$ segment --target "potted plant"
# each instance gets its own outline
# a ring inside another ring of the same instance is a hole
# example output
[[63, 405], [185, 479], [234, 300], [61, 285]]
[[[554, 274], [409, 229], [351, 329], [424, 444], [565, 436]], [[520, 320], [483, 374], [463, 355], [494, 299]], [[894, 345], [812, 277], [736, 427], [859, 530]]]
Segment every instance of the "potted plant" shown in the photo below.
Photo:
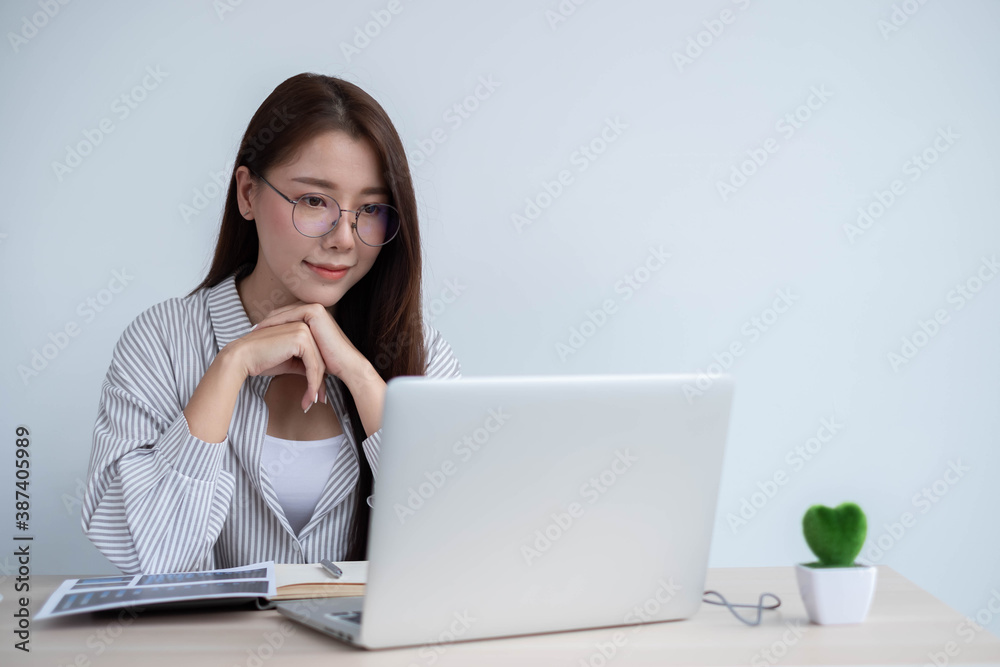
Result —
[[855, 559], [863, 546], [867, 531], [867, 521], [864, 513], [856, 503], [846, 502], [834, 508], [818, 505], [811, 506], [804, 515], [802, 524], [805, 540], [819, 561], [796, 564], [796, 575], [800, 593], [811, 621], [817, 625], [861, 623], [866, 619], [875, 590], [877, 570], [875, 566], [855, 563]]

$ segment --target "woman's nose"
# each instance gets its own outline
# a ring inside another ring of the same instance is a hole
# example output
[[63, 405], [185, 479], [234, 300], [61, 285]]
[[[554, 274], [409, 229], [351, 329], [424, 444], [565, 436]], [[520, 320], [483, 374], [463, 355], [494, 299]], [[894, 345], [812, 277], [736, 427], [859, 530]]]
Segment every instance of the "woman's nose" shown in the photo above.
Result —
[[334, 246], [343, 249], [349, 249], [353, 248], [354, 242], [354, 235], [353, 224], [355, 220], [355, 215], [353, 211], [341, 210], [339, 219], [331, 232], [324, 237], [326, 246]]

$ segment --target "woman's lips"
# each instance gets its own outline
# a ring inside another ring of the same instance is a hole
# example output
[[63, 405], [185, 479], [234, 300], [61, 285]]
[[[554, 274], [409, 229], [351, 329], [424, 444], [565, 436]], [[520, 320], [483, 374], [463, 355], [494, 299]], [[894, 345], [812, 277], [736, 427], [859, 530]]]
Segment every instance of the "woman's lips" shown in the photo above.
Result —
[[344, 277], [348, 271], [350, 267], [346, 267], [339, 270], [332, 270], [314, 265], [308, 262], [305, 262], [312, 271], [321, 277], [330, 280], [337, 280]]

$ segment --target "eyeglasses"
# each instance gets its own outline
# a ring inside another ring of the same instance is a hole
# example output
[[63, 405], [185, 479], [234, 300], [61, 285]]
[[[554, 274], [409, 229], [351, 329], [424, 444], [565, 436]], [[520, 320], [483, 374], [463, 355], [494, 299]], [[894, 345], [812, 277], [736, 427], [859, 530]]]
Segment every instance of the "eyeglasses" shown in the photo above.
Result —
[[288, 198], [259, 174], [251, 169], [253, 173], [293, 206], [292, 215], [293, 225], [301, 235], [314, 238], [324, 236], [333, 230], [339, 222], [342, 213], [355, 213], [355, 220], [352, 225], [360, 240], [367, 245], [375, 247], [384, 245], [393, 239], [399, 230], [400, 218], [398, 211], [388, 204], [366, 204], [353, 211], [344, 209], [332, 197], [319, 193], [307, 193], [295, 200]]

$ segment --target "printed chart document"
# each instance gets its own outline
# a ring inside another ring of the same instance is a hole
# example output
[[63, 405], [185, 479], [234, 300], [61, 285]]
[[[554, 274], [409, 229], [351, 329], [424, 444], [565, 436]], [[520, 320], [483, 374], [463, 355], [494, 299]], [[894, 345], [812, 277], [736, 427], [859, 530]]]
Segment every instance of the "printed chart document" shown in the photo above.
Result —
[[65, 580], [34, 617], [35, 620], [101, 610], [175, 602], [241, 598], [251, 601], [258, 598], [275, 596], [277, 592], [273, 560], [247, 566], [209, 571], [177, 573], [115, 576]]
[[343, 575], [335, 578], [318, 564], [289, 564], [270, 561], [239, 567], [209, 571], [159, 574], [112, 576], [65, 580], [48, 599], [33, 619], [40, 620], [51, 617], [135, 606], [168, 604], [194, 606], [211, 600], [256, 601], [257, 609], [270, 609], [277, 600], [329, 597], [364, 596], [368, 565], [366, 561], [337, 561]]

